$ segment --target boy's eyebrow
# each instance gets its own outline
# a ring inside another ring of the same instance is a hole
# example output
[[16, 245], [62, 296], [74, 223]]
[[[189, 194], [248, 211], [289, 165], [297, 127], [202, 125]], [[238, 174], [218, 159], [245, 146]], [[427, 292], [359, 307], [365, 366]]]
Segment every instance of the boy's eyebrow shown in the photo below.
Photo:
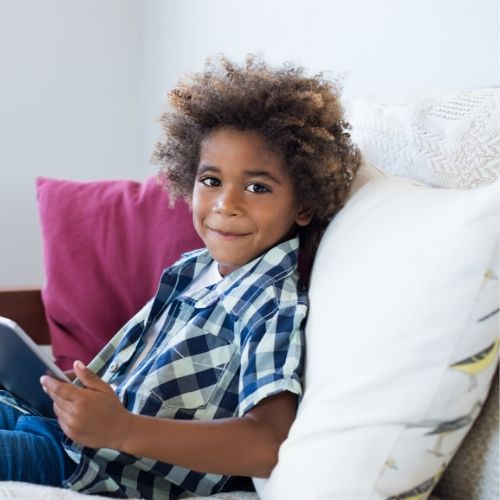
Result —
[[250, 177], [266, 177], [278, 184], [282, 183], [275, 177], [267, 171], [263, 170], [248, 170], [244, 171], [244, 174]]
[[[243, 173], [248, 177], [266, 177], [277, 184], [281, 184], [280, 180], [279, 180], [274, 176], [266, 170], [245, 170]], [[220, 173], [220, 169], [218, 167], [210, 165], [201, 165], [198, 169], [198, 174], [209, 172]]]
[[202, 165], [198, 168], [197, 173], [200, 174], [208, 172], [213, 172], [217, 173], [220, 172], [220, 169], [214, 166], [208, 165]]

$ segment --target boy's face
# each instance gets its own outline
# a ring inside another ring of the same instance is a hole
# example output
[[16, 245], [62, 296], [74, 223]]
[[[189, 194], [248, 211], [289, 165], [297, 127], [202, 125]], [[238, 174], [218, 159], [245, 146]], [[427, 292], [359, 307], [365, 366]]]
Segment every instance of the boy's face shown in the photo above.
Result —
[[303, 210], [296, 204], [292, 182], [282, 165], [280, 158], [268, 149], [265, 138], [256, 132], [244, 132], [229, 128], [222, 128], [210, 134], [201, 144], [199, 166], [195, 181], [192, 199], [192, 206], [194, 226], [214, 259], [218, 262], [220, 274], [226, 275], [252, 260], [280, 242], [292, 236], [295, 224], [303, 226], [310, 222], [311, 216], [308, 210]]

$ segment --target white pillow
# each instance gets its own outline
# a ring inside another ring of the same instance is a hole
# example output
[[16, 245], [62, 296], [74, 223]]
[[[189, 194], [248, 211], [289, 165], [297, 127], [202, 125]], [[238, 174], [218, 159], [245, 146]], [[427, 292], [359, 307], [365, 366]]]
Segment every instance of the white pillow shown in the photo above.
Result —
[[255, 481], [262, 499], [288, 500], [355, 500], [405, 498], [406, 492], [413, 490], [426, 498], [469, 428], [486, 396], [496, 366], [498, 341], [498, 274], [495, 254], [498, 238], [498, 184], [467, 191], [426, 188], [403, 179], [381, 178], [370, 181], [358, 190], [329, 226], [320, 245], [311, 278], [310, 295], [311, 306], [306, 331], [307, 346], [305, 394], [289, 436], [280, 449], [279, 461], [268, 481]]
[[498, 177], [498, 152], [500, 145], [500, 88], [480, 88], [444, 92], [394, 96], [344, 96], [342, 100], [346, 111], [346, 117], [352, 126], [352, 137], [367, 159], [385, 171], [424, 182], [429, 185], [458, 189], [477, 187], [490, 184]]

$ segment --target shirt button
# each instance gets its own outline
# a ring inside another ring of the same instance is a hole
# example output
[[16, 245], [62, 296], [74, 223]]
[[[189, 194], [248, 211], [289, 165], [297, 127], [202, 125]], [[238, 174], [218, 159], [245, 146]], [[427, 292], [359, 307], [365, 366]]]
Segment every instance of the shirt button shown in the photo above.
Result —
[[117, 371], [119, 368], [119, 364], [115, 362], [112, 362], [109, 367], [109, 371], [113, 373]]

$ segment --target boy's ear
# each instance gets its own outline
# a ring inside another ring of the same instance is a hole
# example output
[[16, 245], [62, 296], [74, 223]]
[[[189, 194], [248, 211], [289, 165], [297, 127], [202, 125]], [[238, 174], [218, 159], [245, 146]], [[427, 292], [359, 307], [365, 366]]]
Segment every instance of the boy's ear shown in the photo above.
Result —
[[307, 226], [311, 221], [314, 213], [312, 208], [299, 207], [295, 221], [298, 226]]

